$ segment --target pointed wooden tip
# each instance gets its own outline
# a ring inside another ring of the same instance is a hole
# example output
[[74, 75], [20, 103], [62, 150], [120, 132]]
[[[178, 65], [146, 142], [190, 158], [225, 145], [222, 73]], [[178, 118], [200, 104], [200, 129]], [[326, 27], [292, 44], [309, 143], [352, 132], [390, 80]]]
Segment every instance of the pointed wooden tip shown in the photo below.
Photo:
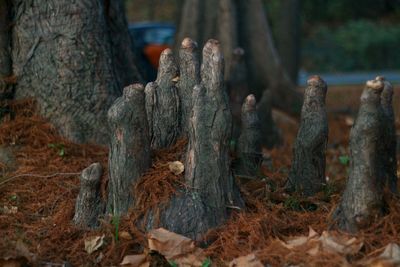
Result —
[[185, 37], [187, 38], [184, 38], [181, 44], [181, 48], [186, 49], [194, 49], [198, 47], [197, 42], [196, 42], [190, 38], [189, 37]]
[[256, 110], [256, 99], [254, 95], [252, 94], [251, 94], [247, 96], [243, 104], [243, 111], [247, 111]]
[[167, 48], [163, 50], [161, 54], [161, 56], [169, 56], [173, 55], [173, 53], [171, 49], [169, 48]]
[[203, 51], [206, 54], [211, 54], [214, 61], [219, 61], [223, 59], [223, 55], [221, 50], [220, 43], [218, 40], [213, 39], [209, 39], [205, 45]]
[[311, 86], [316, 86], [321, 85], [325, 86], [327, 85], [325, 81], [318, 75], [312, 75], [314, 76], [310, 76], [307, 81], [307, 84]]
[[125, 87], [123, 90], [123, 96], [126, 98], [130, 98], [139, 92], [140, 93], [142, 93], [144, 90], [144, 86], [140, 83], [135, 83]]
[[233, 55], [238, 56], [244, 56], [245, 52], [245, 50], [243, 48], [239, 47], [235, 48], [233, 51]]
[[381, 76], [377, 76], [375, 79], [375, 80], [382, 81], [382, 82], [386, 80], [385, 77], [380, 75]]
[[366, 82], [366, 87], [374, 90], [381, 91], [382, 91], [384, 87], [384, 83], [380, 80], [370, 80]]

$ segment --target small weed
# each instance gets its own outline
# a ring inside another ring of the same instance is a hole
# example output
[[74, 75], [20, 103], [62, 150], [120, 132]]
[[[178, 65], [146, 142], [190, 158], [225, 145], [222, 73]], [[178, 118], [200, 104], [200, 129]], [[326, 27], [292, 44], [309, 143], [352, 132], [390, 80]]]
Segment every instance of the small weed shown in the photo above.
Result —
[[119, 240], [119, 231], [120, 217], [118, 216], [113, 216], [112, 218], [112, 222], [111, 222], [114, 227], [115, 227], [115, 231], [114, 236], [116, 241], [118, 242]]
[[52, 143], [48, 144], [48, 147], [51, 148], [56, 149], [58, 152], [58, 154], [60, 157], [64, 157], [65, 155], [65, 145], [61, 143]]
[[173, 267], [178, 267], [178, 264], [177, 263], [173, 261], [169, 261], [170, 266]]
[[350, 160], [349, 156], [345, 155], [341, 155], [343, 156], [339, 156], [339, 158], [338, 158], [340, 163], [343, 165], [347, 166], [349, 164]]
[[202, 267], [210, 267], [212, 262], [211, 262], [210, 258], [208, 258], [204, 260], [201, 266]]
[[284, 205], [284, 207], [288, 209], [295, 210], [301, 210], [301, 207], [300, 202], [298, 198], [294, 196], [290, 196], [285, 200]]

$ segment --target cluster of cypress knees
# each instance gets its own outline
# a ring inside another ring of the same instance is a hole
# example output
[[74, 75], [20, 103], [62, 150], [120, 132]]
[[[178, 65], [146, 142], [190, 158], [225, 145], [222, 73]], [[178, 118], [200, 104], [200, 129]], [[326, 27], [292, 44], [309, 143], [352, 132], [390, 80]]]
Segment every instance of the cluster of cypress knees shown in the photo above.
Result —
[[[236, 146], [237, 159], [232, 167], [230, 152], [232, 128], [232, 118], [224, 80], [224, 62], [219, 42], [211, 39], [205, 44], [200, 64], [197, 43], [187, 37], [182, 42], [177, 62], [169, 48], [161, 54], [157, 80], [144, 87], [140, 84], [134, 84], [124, 88], [122, 96], [115, 101], [108, 111], [109, 129], [110, 133], [108, 199], [104, 202], [100, 196], [100, 179], [102, 175], [102, 166], [97, 162], [82, 171], [80, 191], [76, 201], [74, 224], [86, 227], [96, 227], [100, 216], [108, 213], [117, 216], [123, 215], [131, 208], [135, 208], [135, 198], [132, 187], [151, 165], [151, 149], [169, 148], [179, 138], [187, 138], [188, 144], [182, 160], [186, 171], [183, 177], [186, 187], [177, 189], [178, 193], [171, 197], [169, 204], [160, 208], [157, 220], [157, 225], [198, 240], [207, 230], [224, 222], [232, 211], [245, 206], [234, 178], [234, 172], [253, 176], [262, 161], [261, 127], [255, 95], [249, 95], [245, 98], [241, 112], [241, 132]], [[381, 76], [374, 80], [368, 81], [361, 97], [359, 113], [350, 134], [351, 161], [348, 182], [341, 201], [334, 215], [335, 220], [341, 229], [354, 232], [382, 213], [384, 205], [383, 190], [386, 184], [393, 193], [397, 193], [396, 137], [392, 104], [393, 86]], [[327, 85], [319, 76], [312, 76], [305, 91], [300, 126], [293, 150], [293, 159], [286, 188], [310, 196], [323, 189], [326, 184], [325, 169], [326, 161], [325, 156], [328, 137], [328, 123], [325, 105]], [[144, 220], [147, 230], [155, 226], [155, 212], [150, 211]]]

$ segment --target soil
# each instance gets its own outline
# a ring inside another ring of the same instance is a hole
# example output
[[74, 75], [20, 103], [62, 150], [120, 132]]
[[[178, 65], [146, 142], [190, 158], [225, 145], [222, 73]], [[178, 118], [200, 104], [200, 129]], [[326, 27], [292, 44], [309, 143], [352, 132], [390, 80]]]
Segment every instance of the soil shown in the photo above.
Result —
[[[71, 143], [59, 136], [53, 126], [37, 114], [34, 100], [20, 100], [8, 103], [11, 114], [4, 116], [0, 131], [0, 145], [12, 151], [15, 158], [15, 166], [11, 169], [3, 163], [0, 167], [0, 259], [21, 256], [21, 251], [16, 250], [16, 244], [22, 242], [31, 254], [25, 256], [39, 264], [68, 262], [74, 266], [105, 266], [118, 265], [125, 255], [139, 253], [146, 247], [146, 236], [138, 223], [147, 211], [161, 203], [167, 203], [170, 196], [176, 193], [176, 188], [185, 186], [182, 182], [182, 174], [174, 175], [169, 171], [168, 162], [180, 160], [186, 144], [185, 140], [181, 140], [171, 149], [153, 151], [153, 165], [134, 189], [139, 204], [116, 224], [113, 218], [104, 217], [99, 230], [79, 229], [72, 224], [75, 200], [79, 191], [79, 176], [81, 171], [94, 162], [100, 162], [105, 170], [102, 180], [102, 195], [106, 199], [108, 147], [87, 144], [83, 145]], [[310, 227], [319, 233], [331, 227], [330, 216], [338, 202], [346, 180], [348, 167], [348, 140], [353, 114], [356, 110], [361, 87], [328, 88], [327, 104], [329, 111], [329, 138], [326, 175], [328, 183], [324, 191], [312, 198], [302, 198], [298, 196], [285, 194], [283, 190], [292, 157], [292, 144], [297, 132], [296, 119], [282, 120], [277, 122], [284, 135], [284, 143], [281, 147], [263, 151], [267, 159], [257, 179], [237, 178], [246, 204], [246, 210], [234, 212], [228, 222], [222, 226], [209, 232], [200, 245], [206, 246], [206, 252], [216, 266], [223, 266], [232, 259], [253, 252], [263, 263], [278, 266], [303, 263], [307, 266], [341, 266], [341, 255], [327, 253], [324, 257], [312, 257], [303, 251], [291, 252], [281, 246], [278, 239], [285, 240], [291, 236], [307, 235]], [[378, 255], [386, 245], [392, 242], [400, 244], [400, 201], [387, 194], [388, 213], [355, 237], [364, 241], [363, 250], [345, 260], [356, 266], [360, 260]], [[84, 240], [89, 237], [105, 234], [105, 245], [90, 255], [84, 250]], [[120, 232], [130, 233], [117, 238], [116, 225]], [[394, 106], [399, 107], [397, 95]]]

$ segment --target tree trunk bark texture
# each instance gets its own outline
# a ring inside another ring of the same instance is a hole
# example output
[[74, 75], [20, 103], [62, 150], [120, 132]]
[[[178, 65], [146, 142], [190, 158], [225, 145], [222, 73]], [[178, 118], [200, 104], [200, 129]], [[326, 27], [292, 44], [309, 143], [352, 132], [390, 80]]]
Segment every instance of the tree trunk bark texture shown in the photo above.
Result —
[[381, 96], [381, 105], [383, 110], [385, 121], [384, 119], [385, 126], [383, 142], [384, 142], [384, 154], [382, 155], [384, 158], [385, 177], [385, 182], [388, 186], [391, 192], [398, 195], [397, 180], [398, 180], [397, 173], [397, 151], [396, 153], [397, 143], [396, 132], [394, 111], [392, 103], [393, 91], [393, 87], [391, 83], [385, 80], [385, 78], [379, 75], [376, 79], [381, 81], [385, 84]]
[[[185, 161], [185, 182], [187, 189], [174, 196], [167, 207], [162, 208], [160, 216], [160, 226], [192, 238], [197, 239], [209, 229], [223, 223], [229, 214], [229, 207], [242, 205], [239, 191], [234, 182], [231, 170], [229, 152], [229, 146], [231, 135], [232, 118], [223, 79], [224, 65], [222, 53], [218, 40], [209, 40], [203, 48], [203, 59], [201, 67], [201, 82], [195, 86], [193, 90], [188, 88], [179, 88], [180, 94], [190, 97], [192, 109], [187, 122], [189, 126], [187, 136], [189, 141]], [[181, 66], [192, 65], [188, 77], [182, 77], [178, 85], [191, 85], [197, 77], [197, 68], [200, 64], [189, 54], [190, 61], [186, 61], [187, 57], [181, 57]], [[153, 228], [154, 216], [150, 215], [147, 224], [147, 228]], [[192, 90], [192, 95], [187, 94]], [[184, 44], [182, 49], [186, 49]]]
[[296, 191], [308, 196], [313, 195], [322, 189], [325, 183], [325, 171], [326, 159], [325, 155], [326, 151], [328, 136], [328, 128], [327, 115], [325, 107], [325, 99], [327, 91], [327, 84], [318, 76], [312, 76], [308, 81], [308, 86], [305, 91], [304, 103], [302, 109], [300, 126], [295, 143], [293, 151], [293, 157], [292, 164], [287, 183], [287, 188], [292, 191]]
[[[119, 28], [126, 26], [125, 21], [117, 21], [116, 17], [122, 18], [123, 14], [116, 16], [113, 12], [120, 9], [120, 1], [111, 1], [110, 8], [112, 15], [106, 18], [105, 6], [103, 1], [97, 0], [69, 1], [47, 0], [34, 0], [30, 1], [12, 0], [14, 12], [12, 34], [12, 53], [13, 71], [17, 78], [16, 91], [16, 98], [31, 97], [36, 98], [41, 108], [41, 113], [50, 119], [65, 137], [77, 142], [94, 142], [105, 143], [108, 139], [107, 133], [106, 116], [107, 110], [113, 102], [121, 93], [120, 85], [131, 80], [128, 76], [133, 77], [137, 74], [131, 69], [125, 69], [130, 75], [117, 74], [123, 69], [115, 67], [116, 63], [128, 68], [127, 60], [121, 61], [121, 56], [117, 51], [127, 51], [128, 43], [120, 44], [130, 37], [123, 36], [128, 31]], [[107, 27], [107, 19], [111, 26]], [[117, 34], [112, 32], [124, 32]]]
[[0, 3], [0, 100], [6, 99], [12, 97], [12, 87], [8, 84], [7, 80], [12, 74], [11, 47], [11, 4], [9, 0], [2, 0]]
[[107, 211], [118, 216], [127, 212], [128, 208], [133, 204], [134, 198], [132, 191], [133, 185], [137, 180], [151, 164], [150, 151], [150, 145], [148, 123], [146, 117], [144, 87], [140, 84], [134, 84], [124, 88], [123, 95], [115, 101], [108, 112], [108, 118], [111, 134], [109, 161], [109, 189], [108, 206]]
[[361, 102], [358, 115], [350, 134], [350, 157], [351, 155], [349, 177], [340, 203], [333, 217], [340, 229], [354, 233], [363, 228], [368, 226], [374, 219], [382, 214], [384, 205], [383, 194], [384, 173], [382, 160], [387, 158], [382, 157], [384, 150], [382, 143], [384, 135], [382, 130], [384, 125], [384, 116], [380, 101], [381, 101], [381, 93], [384, 87], [383, 81], [374, 80], [368, 81], [361, 97]]
[[154, 149], [165, 148], [174, 144], [179, 136], [181, 129], [180, 124], [181, 118], [180, 101], [177, 87], [175, 86], [177, 81], [178, 72], [178, 68], [175, 63], [172, 51], [173, 50], [167, 49], [162, 52], [156, 81], [148, 84], [145, 90], [146, 106], [147, 118], [149, 122], [149, 126], [151, 142], [151, 147]]
[[182, 14], [179, 31], [177, 35], [179, 40], [187, 36], [197, 40], [200, 45], [210, 38], [215, 38], [220, 40], [223, 53], [225, 56], [227, 65], [226, 80], [231, 79], [229, 71], [233, 55], [232, 56], [233, 49], [239, 46], [243, 48], [246, 52], [246, 62], [250, 87], [259, 97], [266, 87], [272, 91], [273, 105], [291, 113], [299, 113], [303, 97], [296, 91], [294, 86], [286, 72], [283, 68], [273, 42], [271, 34], [262, 3], [260, 0], [240, 1], [236, 0], [208, 1], [186, 0]]
[[242, 107], [241, 122], [242, 120], [242, 130], [238, 142], [237, 157], [238, 155], [238, 164], [234, 170], [236, 175], [256, 176], [262, 161], [263, 156], [262, 155], [261, 138], [262, 140], [261, 131], [261, 124], [258, 116], [256, 104], [256, 100], [254, 95], [249, 95], [245, 100]]
[[76, 225], [86, 228], [86, 227], [93, 228], [98, 226], [98, 218], [104, 211], [104, 203], [102, 203], [100, 189], [100, 180], [103, 171], [100, 163], [94, 163], [90, 165], [90, 166], [83, 170], [80, 179], [80, 191], [76, 201], [75, 209], [75, 213], [73, 221]]

